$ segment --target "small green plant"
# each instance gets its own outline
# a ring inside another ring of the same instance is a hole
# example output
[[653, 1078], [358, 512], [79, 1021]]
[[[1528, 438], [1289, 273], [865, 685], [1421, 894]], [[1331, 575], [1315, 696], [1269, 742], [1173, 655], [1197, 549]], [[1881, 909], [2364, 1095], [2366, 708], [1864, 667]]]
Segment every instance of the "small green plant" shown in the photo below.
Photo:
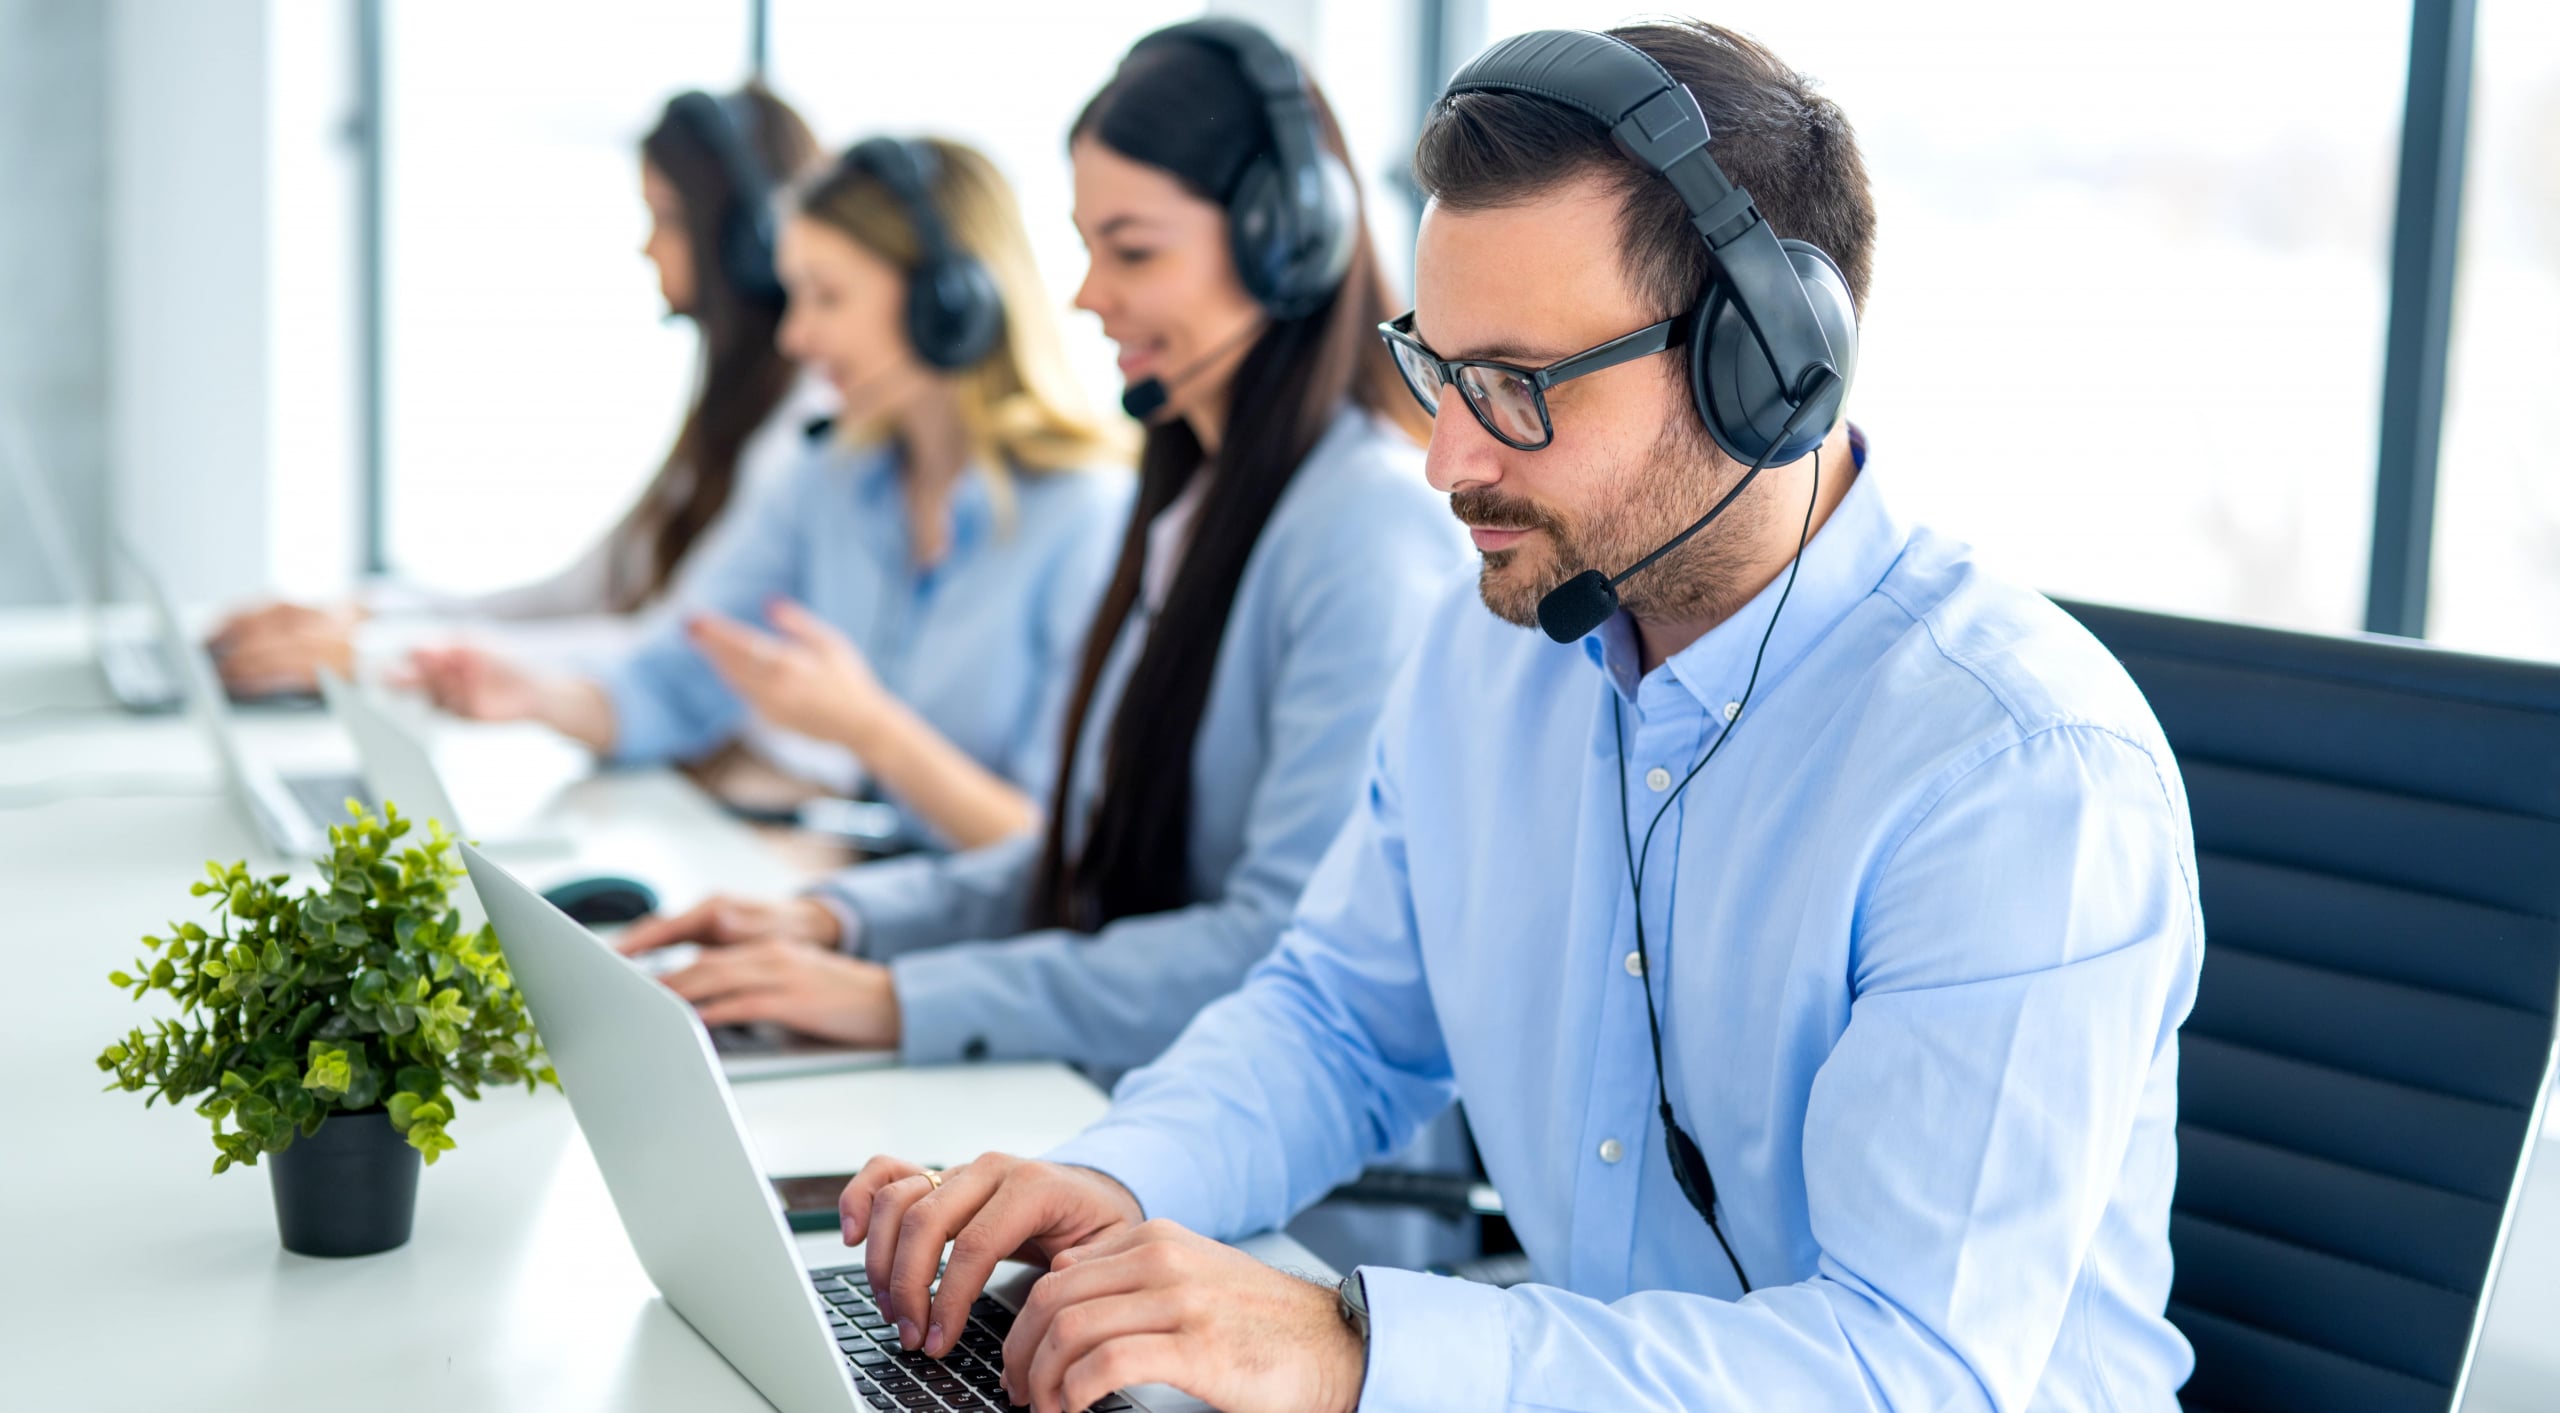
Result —
[[213, 864], [189, 892], [214, 899], [215, 931], [190, 921], [142, 941], [148, 955], [108, 978], [138, 1000], [156, 990], [176, 998], [185, 1020], [160, 1019], [104, 1049], [97, 1062], [116, 1088], [172, 1104], [206, 1093], [196, 1111], [213, 1122], [217, 1174], [314, 1134], [328, 1114], [385, 1108], [393, 1125], [429, 1164], [455, 1144], [445, 1130], [454, 1117], [453, 1091], [476, 1100], [483, 1083], [557, 1084], [489, 927], [464, 934], [450, 896], [464, 874], [442, 825], [429, 821], [426, 841], [393, 850], [412, 825], [387, 801], [378, 820], [350, 803], [351, 823], [331, 827], [323, 883], [291, 897], [286, 875], [252, 876], [243, 863]]

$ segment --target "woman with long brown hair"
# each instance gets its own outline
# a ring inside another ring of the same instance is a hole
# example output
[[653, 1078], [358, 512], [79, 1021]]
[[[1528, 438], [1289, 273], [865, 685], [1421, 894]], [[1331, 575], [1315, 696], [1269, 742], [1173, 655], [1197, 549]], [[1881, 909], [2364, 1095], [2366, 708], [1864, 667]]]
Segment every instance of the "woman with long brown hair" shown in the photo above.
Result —
[[1076, 303], [1099, 316], [1148, 427], [1138, 494], [1107, 592], [1083, 642], [1045, 828], [987, 850], [858, 866], [783, 904], [723, 899], [633, 928], [622, 945], [636, 952], [684, 939], [718, 943], [668, 981], [712, 1022], [763, 1018], [856, 1044], [896, 1046], [908, 1061], [1059, 1057], [1105, 1077], [1152, 1059], [1206, 1002], [1232, 989], [1279, 936], [1319, 856], [1354, 804], [1372, 722], [1398, 666], [1466, 552], [1458, 525], [1422, 477], [1418, 413], [1373, 330], [1393, 309], [1330, 111], [1287, 54], [1251, 26], [1219, 18], [1176, 26], [1142, 40], [1072, 129], [1076, 214], [1092, 263]]
[[751, 512], [664, 622], [629, 653], [593, 673], [540, 672], [468, 646], [416, 653], [418, 675], [442, 706], [479, 719], [536, 718], [623, 764], [699, 759], [759, 724], [841, 747], [918, 845], [966, 849], [1034, 830], [1053, 766], [1054, 706], [1108, 568], [1112, 531], [1126, 515], [1130, 491], [1114, 430], [1091, 412], [1076, 385], [1009, 186], [983, 154], [945, 139], [866, 140], [798, 190], [779, 234], [778, 267], [790, 297], [779, 346], [834, 387], [842, 406], [834, 427]]
[[[642, 252], [654, 266], [669, 315], [691, 321], [700, 336], [697, 375], [680, 429], [655, 476], [610, 532], [566, 568], [542, 580], [482, 595], [442, 596], [402, 585], [379, 586], [354, 602], [325, 608], [278, 602], [234, 617], [217, 630], [211, 644], [226, 683], [244, 690], [311, 690], [317, 666], [351, 672], [359, 624], [380, 611], [494, 622], [628, 619], [682, 592], [704, 549], [736, 522], [733, 511], [797, 460], [803, 427], [832, 403], [823, 384], [804, 378], [775, 342], [785, 303], [773, 263], [772, 194], [815, 164], [822, 153], [808, 126], [789, 105], [759, 85], [723, 97], [690, 91], [672, 98], [640, 144], [640, 189], [651, 220]], [[620, 635], [600, 621], [585, 626], [571, 641], [590, 650], [607, 646]]]

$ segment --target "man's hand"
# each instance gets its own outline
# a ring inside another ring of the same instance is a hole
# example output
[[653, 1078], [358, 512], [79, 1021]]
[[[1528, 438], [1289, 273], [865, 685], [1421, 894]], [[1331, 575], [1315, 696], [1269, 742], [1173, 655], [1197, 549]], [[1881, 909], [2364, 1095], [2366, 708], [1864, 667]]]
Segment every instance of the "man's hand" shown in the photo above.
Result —
[[1144, 1219], [1138, 1202], [1121, 1184], [1098, 1172], [991, 1153], [941, 1174], [939, 1187], [915, 1164], [880, 1156], [865, 1166], [839, 1199], [845, 1244], [865, 1244], [868, 1275], [885, 1314], [897, 1325], [903, 1346], [943, 1357], [956, 1345], [973, 1304], [1000, 1260], [1014, 1259], [1045, 1266], [1058, 1254], [1133, 1228]]
[[795, 1031], [847, 1045], [878, 1049], [895, 1048], [901, 1036], [900, 1013], [892, 975], [886, 967], [784, 940], [767, 940], [707, 950], [691, 965], [660, 978], [663, 984], [693, 1005], [706, 1025], [777, 1023]]
[[714, 948], [780, 941], [829, 954], [838, 949], [841, 929], [836, 915], [812, 898], [800, 897], [775, 902], [719, 894], [681, 913], [640, 918], [614, 939], [613, 944], [623, 955], [632, 956], [686, 941]]
[[699, 613], [686, 622], [687, 636], [726, 683], [763, 719], [791, 731], [861, 750], [886, 695], [869, 665], [849, 639], [799, 604], [777, 598], [767, 611], [778, 637], [714, 613]]
[[1039, 1413], [1067, 1413], [1131, 1384], [1165, 1383], [1232, 1413], [1350, 1412], [1358, 1406], [1367, 1354], [1360, 1336], [1341, 1317], [1336, 1290], [1271, 1268], [1250, 1256], [1161, 1219], [1118, 1231], [1057, 1255], [1047, 1276], [1036, 1283], [1005, 1344], [1003, 1368], [1008, 1395]]

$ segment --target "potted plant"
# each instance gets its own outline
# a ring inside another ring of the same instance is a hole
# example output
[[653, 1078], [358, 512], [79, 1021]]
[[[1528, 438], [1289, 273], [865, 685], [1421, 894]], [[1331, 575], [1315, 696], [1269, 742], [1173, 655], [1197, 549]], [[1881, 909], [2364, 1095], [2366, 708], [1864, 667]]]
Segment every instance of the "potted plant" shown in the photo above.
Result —
[[282, 1245], [307, 1256], [352, 1256], [392, 1249], [410, 1236], [419, 1166], [450, 1149], [455, 1094], [476, 1099], [486, 1083], [557, 1084], [489, 927], [465, 932], [451, 899], [464, 874], [442, 825], [429, 821], [426, 840], [398, 846], [412, 825], [387, 801], [378, 819], [350, 804], [351, 823], [331, 827], [321, 883], [291, 896], [286, 875], [252, 876], [243, 863], [213, 864], [189, 892], [212, 900], [213, 929], [188, 921], [142, 941], [147, 954], [108, 979], [138, 1000], [156, 990], [176, 999], [182, 1018], [157, 1020], [107, 1047], [97, 1061], [116, 1089], [147, 1092], [146, 1103], [204, 1097], [196, 1111], [213, 1122], [214, 1173], [267, 1156]]

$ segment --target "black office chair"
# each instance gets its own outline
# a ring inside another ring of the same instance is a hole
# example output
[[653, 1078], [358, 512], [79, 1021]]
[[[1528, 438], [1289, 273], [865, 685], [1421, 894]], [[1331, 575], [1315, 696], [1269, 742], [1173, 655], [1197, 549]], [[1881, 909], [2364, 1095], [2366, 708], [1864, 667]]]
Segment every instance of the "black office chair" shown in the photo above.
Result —
[[2397, 641], [2321, 637], [2065, 603], [2125, 665], [2162, 722], [2190, 793], [2207, 941], [2198, 1001], [2182, 1036], [2179, 1179], [2170, 1224], [2176, 1266], [2169, 1315], [2194, 1345], [2198, 1365], [2182, 1399], [2190, 1410], [2447, 1410], [2459, 1392], [2476, 1339], [2480, 1309], [2534, 1132], [2560, 998], [2560, 668], [2462, 655]]

